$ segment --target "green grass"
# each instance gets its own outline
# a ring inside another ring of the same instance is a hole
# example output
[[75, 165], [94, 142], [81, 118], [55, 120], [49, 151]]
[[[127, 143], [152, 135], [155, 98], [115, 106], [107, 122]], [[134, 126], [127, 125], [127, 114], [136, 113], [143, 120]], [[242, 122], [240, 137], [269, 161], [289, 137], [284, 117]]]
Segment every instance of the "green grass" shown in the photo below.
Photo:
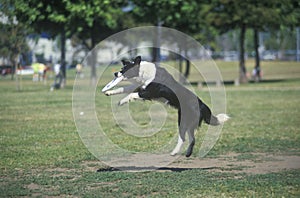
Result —
[[[272, 80], [277, 79], [275, 80], [282, 79], [299, 78], [300, 74], [299, 69], [299, 63], [295, 62], [291, 62], [271, 61], [262, 61], [261, 63], [261, 67], [263, 78], [263, 79]], [[227, 62], [216, 60], [215, 62], [219, 69], [222, 75], [223, 80], [226, 81], [232, 81], [238, 78], [239, 67], [239, 63], [237, 61], [233, 62]], [[199, 79], [199, 72], [196, 72], [195, 67], [192, 67], [192, 73], [189, 79], [192, 82], [197, 82], [202, 80], [201, 76]], [[255, 63], [253, 59], [250, 59], [245, 62], [247, 72], [249, 76], [250, 76], [254, 67]], [[200, 63], [196, 61], [196, 64]]]
[[[49, 93], [51, 78], [47, 85], [32, 82], [29, 77], [24, 77], [22, 84], [22, 91], [16, 91], [16, 82], [5, 78], [0, 79], [0, 124], [1, 144], [0, 163], [1, 175], [0, 182], [1, 186], [0, 197], [34, 196], [43, 197], [47, 196], [106, 197], [223, 197], [300, 197], [300, 170], [289, 170], [273, 173], [251, 175], [242, 173], [209, 171], [202, 169], [191, 169], [169, 172], [149, 172], [133, 173], [118, 171], [95, 172], [96, 169], [104, 168], [88, 150], [82, 142], [77, 132], [73, 118], [72, 109], [72, 95], [74, 74], [72, 70], [68, 75], [67, 88]], [[220, 138], [207, 157], [213, 158], [233, 152], [240, 154], [239, 160], [255, 160], [253, 153], [261, 153], [287, 155], [300, 155], [300, 132], [299, 128], [300, 118], [299, 100], [300, 96], [300, 63], [288, 62], [264, 62], [262, 65], [266, 79], [281, 79], [276, 81], [237, 86], [226, 86], [227, 106], [227, 112], [232, 118], [224, 127]], [[176, 122], [177, 118], [176, 111], [167, 108], [168, 116], [167, 121], [161, 132], [150, 138], [137, 138], [121, 133], [118, 125], [112, 121], [110, 98], [103, 96], [99, 91], [96, 95], [96, 111], [107, 135], [116, 143], [127, 149], [135, 151], [153, 151], [163, 144], [177, 132]], [[143, 126], [148, 124], [147, 110], [152, 102], [130, 104], [135, 120]], [[236, 78], [237, 70], [237, 63], [217, 62], [225, 80], [232, 80]], [[194, 157], [197, 157], [197, 152], [201, 143], [201, 137], [208, 126], [204, 125], [198, 132], [199, 138], [195, 147]], [[201, 98], [209, 104], [209, 91], [204, 87], [201, 91], [194, 87]], [[111, 73], [110, 68], [99, 83], [99, 89], [106, 82], [110, 80]], [[197, 81], [196, 75], [192, 73], [190, 81]], [[92, 161], [92, 165], [85, 165]]]
[[155, 172], [137, 173], [115, 172], [83, 172], [77, 170], [71, 173], [67, 173], [58, 174], [54, 172], [47, 172], [47, 171], [31, 173], [32, 172], [25, 172], [21, 175], [13, 175], [18, 180], [10, 180], [1, 185], [2, 196], [59, 196], [64, 197], [68, 196], [81, 197], [201, 197], [287, 197], [295, 197], [299, 196], [299, 171], [284, 171], [279, 173], [275, 173], [255, 176], [242, 174], [212, 173], [199, 169], [194, 169], [181, 172]]
[[237, 91], [231, 90], [227, 92], [228, 112], [232, 116], [232, 120], [226, 125], [223, 131], [222, 139], [216, 147], [217, 150], [221, 150], [225, 153], [231, 151], [240, 153], [247, 152], [292, 152], [295, 148], [297, 152], [299, 152], [300, 144], [300, 135], [298, 125], [297, 123], [300, 123], [300, 113], [298, 105], [299, 101], [299, 90], [259, 90]]

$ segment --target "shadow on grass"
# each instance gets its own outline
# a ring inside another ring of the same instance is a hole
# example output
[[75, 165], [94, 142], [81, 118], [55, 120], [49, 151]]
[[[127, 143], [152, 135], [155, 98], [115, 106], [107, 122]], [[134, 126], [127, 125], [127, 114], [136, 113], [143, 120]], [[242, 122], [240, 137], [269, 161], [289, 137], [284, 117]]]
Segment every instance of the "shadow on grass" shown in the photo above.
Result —
[[132, 172], [136, 172], [153, 171], [158, 171], [175, 172], [180, 172], [197, 169], [204, 170], [216, 169], [216, 167], [200, 168], [187, 168], [169, 167], [160, 167], [162, 168], [154, 167], [141, 167], [130, 166], [126, 167], [122, 167], [118, 168], [111, 167], [101, 168], [96, 171], [97, 172], [116, 172], [114, 171], [120, 172], [124, 171]]
[[[300, 80], [297, 78], [293, 78], [291, 79], [263, 79], [258, 82], [251, 79], [249, 79], [248, 83], [273, 83], [288, 82], [290, 81], [291, 82]], [[203, 86], [212, 85], [217, 85], [218, 82], [214, 81], [203, 82], [197, 82], [193, 81], [195, 82], [190, 82], [190, 84], [195, 86], [199, 85], [199, 83]], [[235, 81], [233, 80], [229, 80], [221, 82], [225, 85], [234, 85], [235, 83]], [[221, 83], [220, 81], [219, 83]]]

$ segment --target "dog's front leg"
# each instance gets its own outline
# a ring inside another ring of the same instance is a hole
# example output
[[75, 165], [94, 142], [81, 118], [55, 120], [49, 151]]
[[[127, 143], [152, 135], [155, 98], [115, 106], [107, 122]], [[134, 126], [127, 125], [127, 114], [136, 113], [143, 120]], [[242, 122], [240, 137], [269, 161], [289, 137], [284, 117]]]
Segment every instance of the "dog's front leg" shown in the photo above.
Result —
[[107, 96], [119, 94], [126, 93], [130, 93], [134, 91], [139, 85], [135, 84], [134, 84], [132, 85], [131, 85], [123, 87], [118, 88], [113, 90], [109, 90], [104, 93], [107, 95]]
[[133, 93], [132, 93], [128, 95], [119, 102], [119, 104], [120, 106], [126, 103], [128, 103], [136, 99], [140, 99], [140, 97], [138, 93], [139, 92], [135, 92]]
[[125, 88], [121, 87], [120, 88], [112, 90], [109, 90], [105, 92], [105, 95], [110, 96], [110, 95], [114, 95], [124, 93], [124, 89]]

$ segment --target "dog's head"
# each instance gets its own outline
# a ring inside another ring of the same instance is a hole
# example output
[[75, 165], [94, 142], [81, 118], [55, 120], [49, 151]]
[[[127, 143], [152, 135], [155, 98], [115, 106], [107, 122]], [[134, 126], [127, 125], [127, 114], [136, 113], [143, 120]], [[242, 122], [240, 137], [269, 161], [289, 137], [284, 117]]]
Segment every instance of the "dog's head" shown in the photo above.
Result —
[[114, 87], [120, 82], [123, 80], [131, 79], [135, 77], [138, 77], [139, 73], [139, 68], [141, 61], [141, 56], [137, 56], [135, 59], [131, 60], [124, 60], [123, 58], [122, 62], [123, 66], [120, 71], [114, 73], [115, 79], [113, 80], [105, 86], [102, 90], [102, 92], [105, 92]]
[[139, 72], [139, 66], [141, 62], [141, 56], [137, 56], [134, 60], [122, 60], [123, 67], [122, 67], [121, 71], [114, 73], [115, 77], [124, 76], [124, 79], [130, 79], [138, 76]]

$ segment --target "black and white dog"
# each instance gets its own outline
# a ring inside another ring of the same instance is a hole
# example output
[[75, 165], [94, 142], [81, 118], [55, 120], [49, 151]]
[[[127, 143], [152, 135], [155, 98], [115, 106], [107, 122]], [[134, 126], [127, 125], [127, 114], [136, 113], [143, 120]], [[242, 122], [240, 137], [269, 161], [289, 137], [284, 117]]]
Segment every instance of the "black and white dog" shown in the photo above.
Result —
[[[171, 153], [171, 155], [176, 155], [180, 150], [182, 145], [185, 140], [185, 134], [188, 133], [189, 139], [189, 146], [186, 153], [186, 157], [189, 157], [192, 153], [195, 142], [194, 132], [198, 126], [200, 126], [202, 121], [208, 124], [216, 126], [222, 124], [230, 118], [225, 114], [219, 114], [216, 116], [212, 115], [211, 111], [208, 106], [201, 101], [196, 95], [176, 81], [165, 69], [158, 66], [151, 62], [141, 61], [141, 56], [137, 56], [134, 60], [122, 60], [123, 68], [118, 72], [114, 73], [115, 79], [106, 85], [102, 90], [107, 96], [117, 94], [130, 93], [118, 103], [122, 105], [136, 99], [151, 100], [157, 100], [162, 101], [178, 110], [178, 118], [179, 136], [177, 145]], [[122, 87], [113, 90], [109, 90], [124, 80], [129, 80], [133, 82], [133, 84], [128, 86]]]

